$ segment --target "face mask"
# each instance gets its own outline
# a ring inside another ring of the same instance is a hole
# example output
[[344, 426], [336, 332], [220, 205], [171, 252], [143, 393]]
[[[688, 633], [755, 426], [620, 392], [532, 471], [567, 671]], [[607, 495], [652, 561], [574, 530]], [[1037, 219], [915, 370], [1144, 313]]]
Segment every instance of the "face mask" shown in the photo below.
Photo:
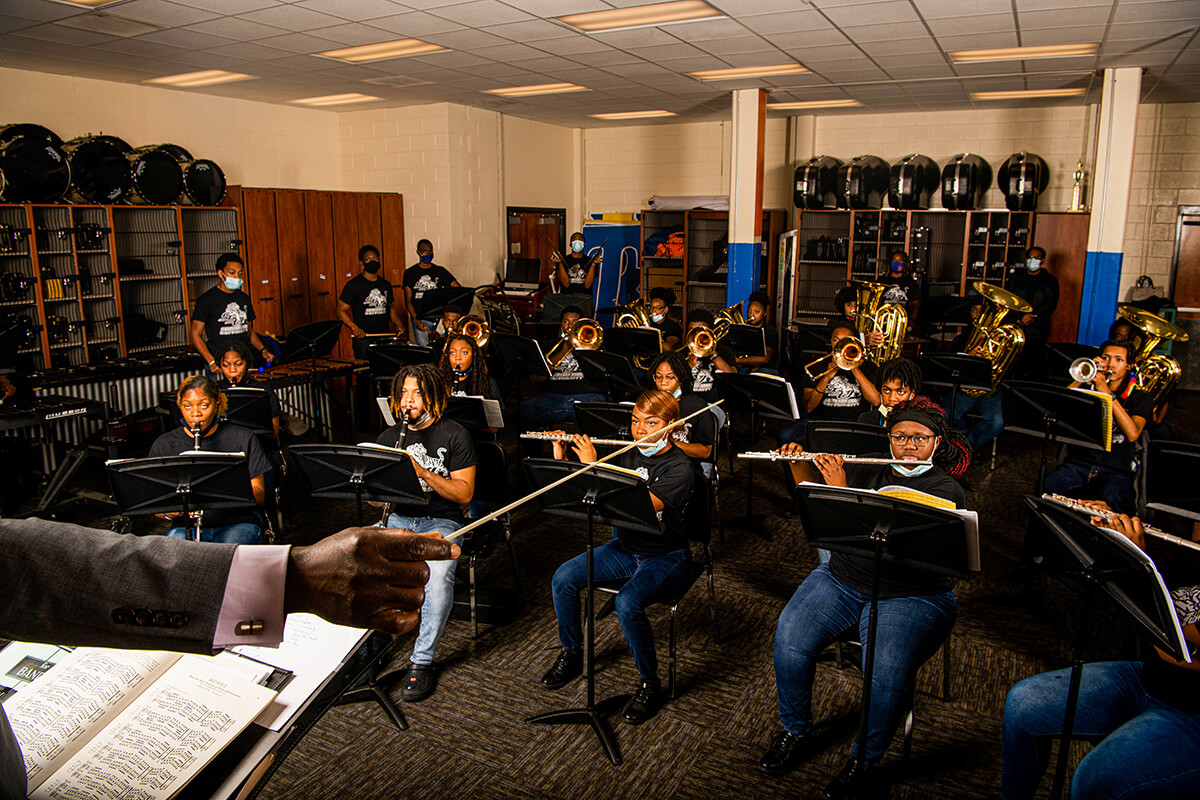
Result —
[[651, 314], [651, 320], [656, 323], [660, 323], [664, 321], [666, 317], [665, 312], [661, 314]]
[[414, 421], [406, 411], [406, 418], [408, 416], [407, 425], [410, 430], [417, 430], [423, 428], [431, 422], [432, 418], [430, 413], [426, 410], [421, 413]]
[[901, 273], [905, 266], [904, 262], [894, 261], [890, 263], [890, 268], [892, 272], [897, 273]]
[[909, 477], [919, 476], [930, 470], [933, 466], [930, 464], [925, 464], [912, 467], [906, 467], [897, 463], [893, 468], [902, 475]]
[[367, 273], [374, 274], [380, 270], [381, 264], [377, 261], [371, 260], [373, 261], [368, 261], [363, 264], [363, 271]]
[[1042, 264], [1042, 260], [1037, 258], [1029, 258], [1026, 262], [1026, 266], [1029, 272], [1035, 272], [1040, 269]]
[[668, 443], [665, 438], [651, 445], [638, 445], [639, 452], [644, 456], [650, 457], [655, 455], [660, 452], [666, 447]]
[[890, 411], [889, 407], [881, 404], [878, 408], [878, 410], [882, 416], [886, 419]]
[[433, 259], [433, 254], [433, 253], [420, 255], [420, 259], [421, 263], [428, 264], [432, 263]]
[[239, 290], [243, 284], [243, 280], [239, 278], [235, 278], [226, 276], [224, 279], [224, 283], [225, 287], [232, 291]]
[[681, 397], [682, 393], [682, 392], [681, 388], [676, 388], [673, 393], [673, 396], [677, 399]]
[[571, 250], [576, 253], [582, 252], [585, 246], [585, 242], [576, 240], [576, 241], [571, 242]]

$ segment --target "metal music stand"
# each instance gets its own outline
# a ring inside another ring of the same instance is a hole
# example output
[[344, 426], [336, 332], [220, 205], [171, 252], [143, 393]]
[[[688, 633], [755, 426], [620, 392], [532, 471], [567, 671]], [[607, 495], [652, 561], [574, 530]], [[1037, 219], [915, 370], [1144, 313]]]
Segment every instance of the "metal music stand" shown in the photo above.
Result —
[[936, 328], [938, 332], [938, 339], [944, 342], [946, 327], [971, 327], [973, 323], [969, 310], [972, 303], [978, 295], [965, 297], [956, 295], [931, 295], [922, 300], [921, 315], [924, 319], [936, 321], [928, 328]]
[[592, 438], [625, 439], [632, 441], [631, 430], [631, 416], [633, 403], [583, 402], [576, 402], [575, 407], [576, 423], [582, 433]]
[[258, 436], [273, 436], [274, 428], [271, 416], [270, 394], [266, 389], [254, 387], [231, 387], [224, 390], [228, 403], [224, 418], [229, 422], [250, 430]]
[[890, 444], [886, 428], [876, 425], [839, 420], [810, 419], [806, 423], [806, 450], [815, 453], [832, 453], [864, 456], [873, 453], [890, 454]]
[[[583, 708], [564, 709], [527, 718], [527, 722], [538, 724], [591, 724], [612, 763], [618, 765], [623, 763], [614, 738], [601, 718], [626, 702], [628, 696], [616, 696], [597, 703], [595, 699], [594, 658], [594, 575], [593, 558], [595, 525], [606, 525], [657, 534], [661, 531], [646, 483], [638, 476], [600, 466], [538, 496], [540, 505], [549, 514], [587, 521], [586, 567], [587, 579], [584, 616], [585, 626], [587, 700]], [[531, 487], [541, 488], [569, 475], [579, 472], [586, 464], [548, 459], [527, 459], [523, 462]]]
[[375, 447], [335, 444], [300, 444], [291, 446], [286, 451], [301, 480], [311, 497], [327, 499], [354, 499], [357, 505], [358, 525], [363, 526], [363, 501], [389, 503], [422, 504], [427, 502], [409, 458], [406, 454], [383, 446]]
[[604, 329], [604, 350], [609, 353], [634, 358], [653, 358], [662, 352], [662, 334], [657, 328], [649, 327], [613, 327]]
[[448, 310], [458, 310], [464, 315], [469, 314], [473, 305], [476, 291], [474, 287], [461, 287], [427, 290], [422, 297], [422, 310], [419, 316], [422, 319], [431, 319], [442, 315]]
[[1007, 430], [1042, 438], [1043, 442], [1036, 494], [1041, 494], [1046, 472], [1048, 447], [1055, 442], [1073, 445], [1089, 449], [1104, 450], [1104, 425], [1106, 414], [1103, 401], [1099, 398], [1082, 391], [1040, 383], [1021, 381], [1003, 382], [1003, 412]]
[[1150, 440], [1145, 461], [1145, 491], [1143, 495], [1146, 509], [1172, 514], [1200, 522], [1200, 494], [1196, 490], [1196, 477], [1200, 472], [1200, 445], [1182, 442]]
[[955, 578], [966, 578], [978, 559], [978, 540], [972, 542], [965, 518], [946, 510], [878, 494], [813, 484], [802, 484], [797, 487], [800, 517], [805, 534], [813, 546], [873, 560], [872, 585], [867, 637], [863, 644], [863, 686], [857, 756], [860, 770], [864, 768], [872, 687], [881, 567], [884, 562]]
[[1047, 374], [1050, 378], [1050, 382], [1064, 386], [1072, 381], [1069, 372], [1070, 365], [1078, 358], [1085, 357], [1094, 359], [1100, 355], [1100, 348], [1082, 343], [1066, 342], [1050, 342], [1045, 345], [1045, 353], [1047, 361]]
[[506, 383], [515, 376], [518, 404], [522, 398], [520, 394], [520, 376], [528, 375], [549, 380], [553, 376], [540, 346], [535, 340], [512, 334], [493, 333], [490, 337], [485, 355], [489, 370]]
[[1107, 596], [1153, 643], [1177, 660], [1191, 661], [1171, 597], [1151, 559], [1119, 532], [1100, 529], [1081, 518], [1078, 513], [1033, 496], [1025, 496], [1025, 505], [1050, 533], [1052, 543], [1046, 555], [1049, 573], [1082, 597], [1081, 617], [1077, 626], [1063, 727], [1050, 797], [1056, 799], [1062, 797], [1083, 667], [1082, 655], [1089, 636], [1088, 624], [1096, 595]]
[[[113, 497], [122, 513], [129, 516], [163, 514], [182, 515], [185, 519], [185, 527], [192, 525], [192, 512], [207, 510], [257, 508], [252, 491], [247, 459], [244, 454], [217, 453], [197, 451], [173, 456], [110, 460], [105, 462]], [[200, 540], [201, 518], [195, 515], [194, 541]]]
[[[750, 428], [749, 448], [753, 448], [760, 416], [795, 422], [799, 415], [793, 390], [790, 384], [778, 377], [751, 373], [719, 373], [714, 376], [715, 385], [729, 412], [748, 412]], [[732, 520], [731, 524], [740, 524], [767, 541], [772, 541], [772, 535], [761, 525], [765, 515], [753, 514], [754, 460], [747, 460], [747, 470], [746, 515], [739, 520]]]
[[470, 431], [478, 431], [486, 428], [493, 427], [504, 428], [503, 421], [489, 420], [487, 414], [487, 401], [498, 402], [491, 398], [472, 396], [449, 396], [444, 416], [458, 423]]
[[923, 354], [920, 359], [920, 366], [922, 374], [922, 384], [950, 389], [950, 400], [948, 420], [953, 421], [956, 416], [957, 394], [963, 389], [992, 392], [992, 364], [987, 359], [962, 353], [940, 352]]
[[729, 327], [727, 334], [722, 339], [723, 343], [734, 351], [736, 356], [761, 357], [766, 356], [766, 329], [751, 325], [736, 324]]
[[636, 397], [645, 389], [638, 380], [630, 357], [612, 352], [597, 350], [577, 350], [572, 351], [578, 362], [586, 380], [596, 386], [602, 386], [611, 403], [618, 397], [625, 393]]
[[[305, 383], [309, 388], [310, 393], [319, 386], [329, 397], [332, 403], [341, 405], [316, 377], [316, 359], [329, 356], [340, 339], [343, 322], [339, 320], [322, 320], [297, 326], [288, 331], [282, 352], [272, 364], [272, 367], [305, 360], [309, 360], [309, 373]], [[314, 398], [312, 420], [314, 424], [331, 438], [333, 431], [331, 422], [322, 418], [319, 405]], [[348, 409], [344, 409], [351, 417], [351, 426], [354, 427], [353, 404]], [[302, 414], [301, 409], [295, 409]]]
[[366, 347], [369, 369], [376, 381], [390, 380], [401, 367], [425, 363], [431, 363], [435, 360], [431, 348], [408, 344], [398, 344], [390, 342], [371, 342]]

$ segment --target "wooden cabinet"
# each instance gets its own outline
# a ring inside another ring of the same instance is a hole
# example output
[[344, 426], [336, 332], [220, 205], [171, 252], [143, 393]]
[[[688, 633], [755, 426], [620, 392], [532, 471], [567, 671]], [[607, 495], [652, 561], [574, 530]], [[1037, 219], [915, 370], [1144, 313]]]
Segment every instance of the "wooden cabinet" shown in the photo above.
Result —
[[280, 335], [284, 332], [278, 262], [279, 258], [274, 190], [246, 188], [242, 192], [242, 207], [246, 238], [246, 291], [250, 295], [256, 316], [254, 327], [257, 332]]
[[282, 332], [311, 321], [307, 232], [303, 192], [295, 190], [275, 190], [275, 213], [278, 255], [278, 266], [282, 316]]

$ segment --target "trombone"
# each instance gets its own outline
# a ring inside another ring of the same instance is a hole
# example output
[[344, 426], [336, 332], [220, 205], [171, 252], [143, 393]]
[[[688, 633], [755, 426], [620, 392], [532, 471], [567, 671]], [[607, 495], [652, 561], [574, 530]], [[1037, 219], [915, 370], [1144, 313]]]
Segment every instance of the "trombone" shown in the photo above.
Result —
[[[851, 336], [840, 338], [835, 344], [831, 352], [807, 364], [804, 369], [809, 378], [815, 381], [827, 373], [836, 369], [850, 371], [858, 367], [864, 362], [866, 357], [865, 350], [860, 340]], [[812, 372], [812, 367], [827, 360], [831, 360], [830, 366], [816, 373]]]
[[546, 357], [548, 364], [552, 370], [558, 366], [572, 350], [598, 350], [603, 344], [603, 330], [596, 320], [588, 318], [582, 318], [575, 322], [565, 337], [560, 339], [554, 346]]
[[488, 323], [483, 317], [476, 315], [465, 315], [456, 320], [451, 332], [466, 336], [475, 340], [477, 346], [482, 350], [486, 345], [490, 337], [490, 327]]
[[703, 323], [689, 329], [684, 339], [684, 344], [692, 356], [698, 359], [710, 357], [716, 352], [718, 341], [730, 330], [730, 324], [724, 320], [711, 327]]

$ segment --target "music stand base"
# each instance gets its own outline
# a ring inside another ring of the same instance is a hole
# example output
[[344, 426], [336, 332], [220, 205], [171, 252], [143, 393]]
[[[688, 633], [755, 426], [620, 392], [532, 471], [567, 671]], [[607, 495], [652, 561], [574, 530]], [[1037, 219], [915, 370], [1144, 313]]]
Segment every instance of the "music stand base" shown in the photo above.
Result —
[[337, 706], [363, 702], [376, 702], [401, 732], [407, 730], [409, 726], [404, 715], [399, 709], [389, 695], [387, 689], [406, 674], [406, 670], [400, 669], [388, 674], [381, 679], [376, 678], [373, 673], [365, 683], [345, 691], [332, 705]]
[[743, 529], [747, 530], [765, 541], [769, 542], [773, 542], [773, 536], [766, 528], [764, 524], [767, 515], [754, 514], [730, 519], [723, 520], [726, 526]]
[[605, 724], [603, 717], [623, 706], [629, 699], [629, 695], [618, 695], [596, 703], [592, 708], [565, 709], [537, 715], [527, 718], [526, 722], [533, 724], [567, 724], [590, 725], [596, 734], [611, 762], [615, 766], [622, 765], [622, 760], [614, 736]]

